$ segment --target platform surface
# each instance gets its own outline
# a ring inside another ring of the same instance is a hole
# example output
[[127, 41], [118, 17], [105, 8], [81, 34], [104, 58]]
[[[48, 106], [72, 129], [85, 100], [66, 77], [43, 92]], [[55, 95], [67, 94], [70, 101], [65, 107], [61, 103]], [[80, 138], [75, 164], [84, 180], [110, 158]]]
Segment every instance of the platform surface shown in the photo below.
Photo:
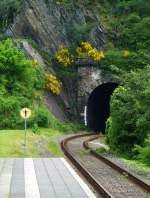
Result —
[[0, 158], [0, 198], [89, 198], [95, 198], [94, 194], [91, 191], [81, 178], [80, 178], [64, 158], [60, 158], [15, 158], [17, 159], [12, 158]]

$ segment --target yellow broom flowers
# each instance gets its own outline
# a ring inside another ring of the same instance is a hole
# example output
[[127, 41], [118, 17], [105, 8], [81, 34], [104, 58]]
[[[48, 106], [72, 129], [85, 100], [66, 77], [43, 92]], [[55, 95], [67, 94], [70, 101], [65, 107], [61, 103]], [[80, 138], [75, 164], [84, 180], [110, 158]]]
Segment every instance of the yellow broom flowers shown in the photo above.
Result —
[[58, 79], [57, 78], [55, 75], [51, 74], [47, 74], [46, 77], [46, 89], [50, 90], [53, 94], [59, 95], [61, 91], [62, 86], [62, 82]]
[[73, 56], [70, 54], [69, 49], [63, 46], [60, 46], [58, 53], [56, 55], [56, 60], [60, 63], [64, 65], [66, 67], [72, 64], [73, 62]]
[[32, 65], [34, 66], [38, 65], [38, 63], [37, 59], [32, 59]]
[[98, 51], [97, 49], [92, 47], [92, 45], [88, 42], [81, 42], [81, 47], [77, 47], [76, 50], [77, 54], [80, 56], [87, 56], [91, 58], [96, 61], [100, 61], [104, 59], [105, 59], [105, 55], [104, 55], [103, 51]]
[[124, 50], [123, 53], [123, 57], [126, 57], [124, 58], [129, 57], [130, 53], [128, 50]]

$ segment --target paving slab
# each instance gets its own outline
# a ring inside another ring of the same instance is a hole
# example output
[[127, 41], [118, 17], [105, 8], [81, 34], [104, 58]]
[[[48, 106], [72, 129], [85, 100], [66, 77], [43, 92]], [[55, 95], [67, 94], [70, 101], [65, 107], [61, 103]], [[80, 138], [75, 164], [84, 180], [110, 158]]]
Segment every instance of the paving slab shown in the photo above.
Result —
[[12, 171], [12, 175], [10, 189], [10, 193], [9, 193], [11, 197], [12, 198], [17, 198], [22, 197], [20, 198], [25, 198], [25, 187], [24, 189], [25, 184], [24, 171], [24, 159], [16, 159], [15, 158], [13, 167]]
[[0, 158], [0, 198], [95, 198], [95, 195], [93, 193], [85, 183], [72, 168], [64, 158]]

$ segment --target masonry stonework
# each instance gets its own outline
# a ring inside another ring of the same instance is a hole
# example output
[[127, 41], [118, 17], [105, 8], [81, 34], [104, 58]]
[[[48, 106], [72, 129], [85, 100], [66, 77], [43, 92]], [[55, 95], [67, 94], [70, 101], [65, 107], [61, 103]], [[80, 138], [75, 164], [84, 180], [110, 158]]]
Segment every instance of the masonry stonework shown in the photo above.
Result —
[[78, 84], [78, 110], [81, 117], [81, 120], [83, 120], [83, 115], [84, 109], [88, 102], [88, 98], [95, 88], [105, 83], [112, 82], [114, 82], [114, 80], [111, 74], [105, 72], [95, 67], [91, 66], [89, 67], [79, 67], [78, 70], [79, 77]]

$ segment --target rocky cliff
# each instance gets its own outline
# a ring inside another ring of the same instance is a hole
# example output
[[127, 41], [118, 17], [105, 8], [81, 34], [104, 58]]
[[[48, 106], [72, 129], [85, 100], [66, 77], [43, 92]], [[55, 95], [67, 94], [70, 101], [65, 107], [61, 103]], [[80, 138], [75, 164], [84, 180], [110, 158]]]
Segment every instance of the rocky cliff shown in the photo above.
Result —
[[[52, 112], [55, 117], [62, 121], [68, 120], [67, 119], [67, 115], [63, 108], [62, 107], [61, 103], [63, 102], [63, 107], [64, 105], [66, 109], [69, 105], [67, 101], [66, 95], [63, 89], [62, 90], [59, 96], [57, 96], [53, 95], [50, 91], [44, 91], [44, 92], [43, 96], [40, 96], [40, 100], [42, 100], [45, 105], [49, 110], [51, 112]], [[19, 40], [18, 42], [17, 40], [17, 46], [18, 48], [23, 50], [27, 57], [29, 57], [31, 59], [36, 59], [41, 66], [46, 69], [46, 67], [47, 67], [43, 58], [36, 49], [33, 48], [27, 41], [23, 40]], [[49, 68], [49, 72], [55, 75], [56, 75], [55, 71], [51, 68]]]
[[[16, 38], [30, 38], [35, 41], [35, 42], [42, 51], [46, 52], [50, 52], [51, 56], [53, 57], [61, 44], [66, 46], [71, 47], [77, 42], [83, 38], [87, 38], [97, 49], [101, 49], [105, 46], [106, 36], [101, 24], [100, 9], [99, 10], [100, 2], [96, 5], [89, 6], [83, 3], [83, 4], [72, 5], [70, 6], [66, 5], [55, 0], [25, 0], [21, 13], [14, 19], [14, 23], [10, 27], [6, 33]], [[65, 95], [65, 97], [60, 97], [60, 101], [56, 98], [60, 104], [64, 104], [63, 110], [68, 111], [69, 117], [73, 120], [77, 118], [78, 112], [76, 102], [77, 104], [77, 90], [76, 83], [72, 80], [67, 78], [64, 83], [65, 89], [61, 95]], [[53, 108], [52, 105], [55, 98], [48, 94], [47, 106], [51, 109]]]
[[14, 21], [14, 24], [10, 27], [9, 34], [10, 34], [16, 37], [23, 37], [32, 38], [43, 50], [48, 51], [50, 50], [51, 54], [54, 54], [58, 49], [59, 45], [63, 44], [69, 46], [73, 45], [73, 35], [78, 34], [75, 31], [81, 30], [83, 34], [87, 34], [87, 36], [93, 45], [99, 49], [103, 47], [105, 43], [105, 34], [102, 28], [101, 23], [100, 15], [98, 5], [94, 7], [88, 6], [84, 8], [84, 4], [73, 7], [68, 7], [64, 5], [64, 4], [54, 0], [26, 0], [24, 4], [22, 12], [18, 15]]

